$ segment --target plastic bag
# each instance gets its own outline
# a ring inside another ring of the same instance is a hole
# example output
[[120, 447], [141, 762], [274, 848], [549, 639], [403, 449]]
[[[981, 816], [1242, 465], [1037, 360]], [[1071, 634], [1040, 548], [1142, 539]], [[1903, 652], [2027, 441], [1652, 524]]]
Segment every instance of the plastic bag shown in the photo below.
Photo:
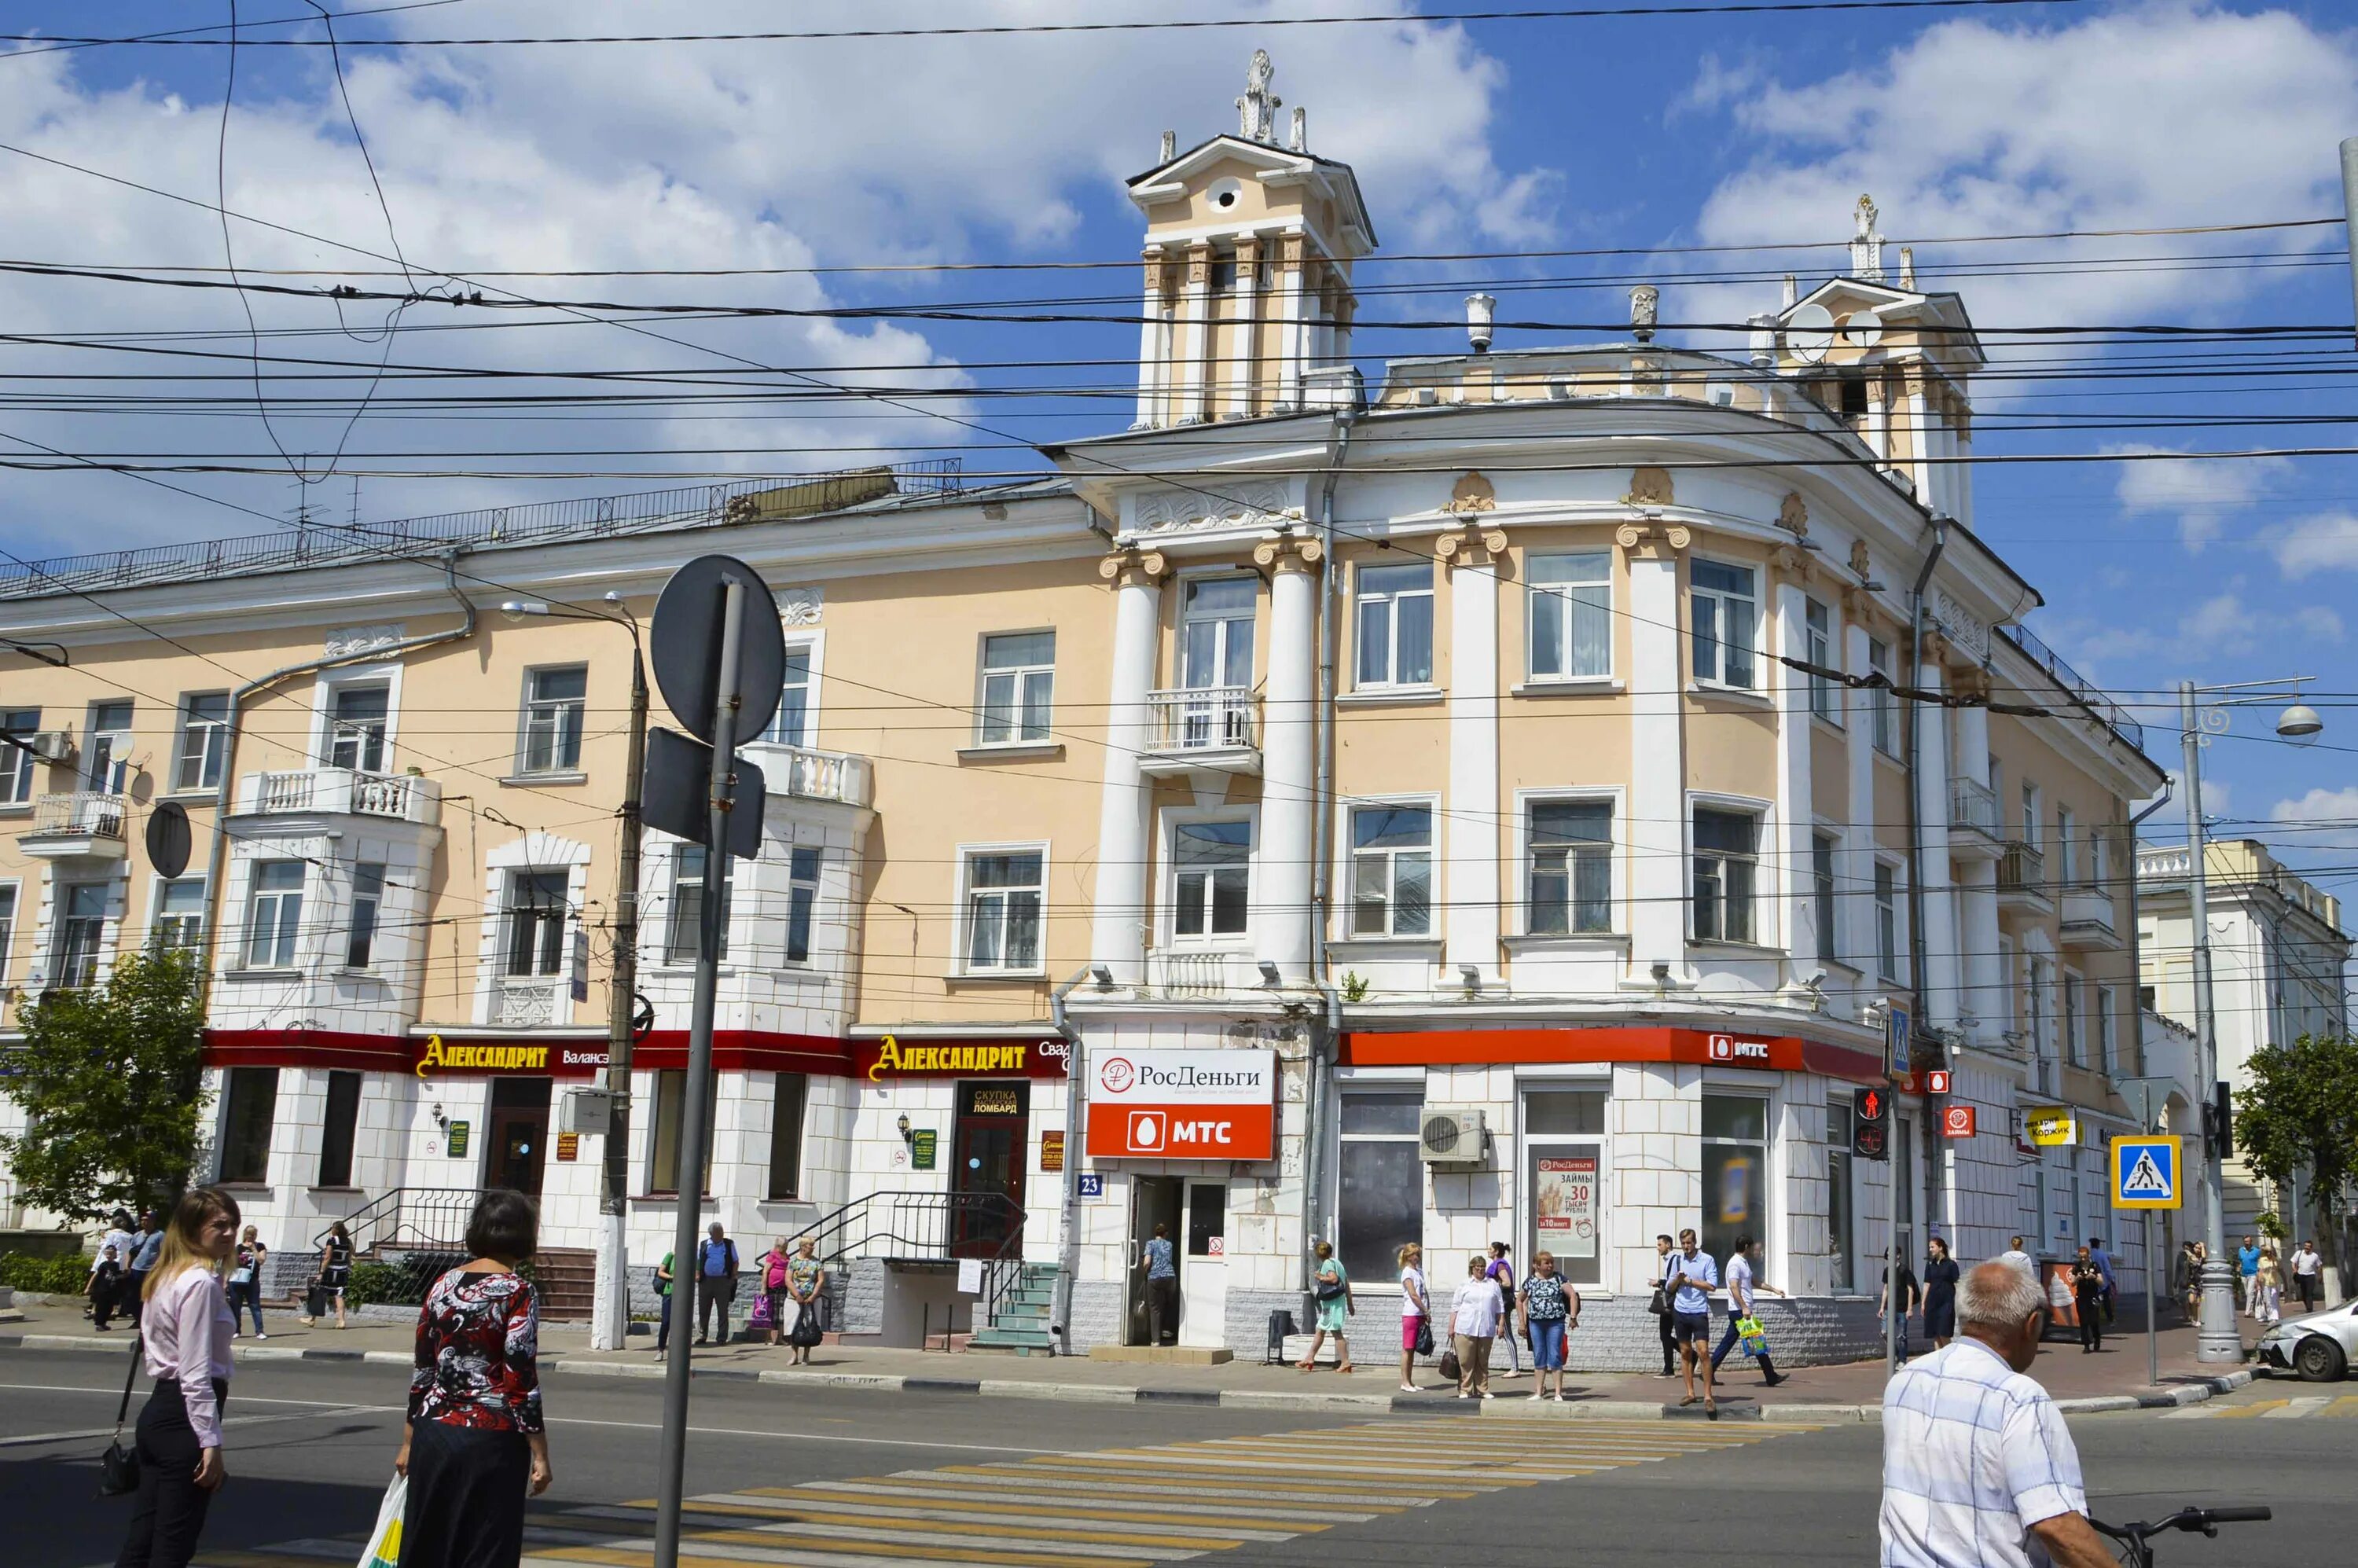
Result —
[[1742, 1353], [1748, 1357], [1758, 1357], [1767, 1354], [1768, 1343], [1765, 1329], [1756, 1317], [1748, 1314], [1737, 1320], [1736, 1328]]
[[359, 1560], [358, 1568], [399, 1568], [402, 1530], [406, 1493], [406, 1477], [396, 1475], [387, 1488], [367, 1546]]

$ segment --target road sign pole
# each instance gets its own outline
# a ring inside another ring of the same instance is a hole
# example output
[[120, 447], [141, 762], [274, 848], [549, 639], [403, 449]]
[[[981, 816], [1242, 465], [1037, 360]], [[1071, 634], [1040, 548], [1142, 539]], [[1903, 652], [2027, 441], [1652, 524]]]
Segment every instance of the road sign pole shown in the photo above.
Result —
[[709, 807], [704, 847], [704, 871], [698, 959], [675, 1187], [677, 1195], [673, 1257], [675, 1318], [666, 1369], [654, 1563], [656, 1568], [677, 1568], [684, 1497], [684, 1476], [692, 1333], [678, 1313], [684, 1286], [690, 1318], [698, 1311], [695, 1293], [703, 1275], [696, 1261], [705, 1154], [710, 1139], [711, 1041], [716, 1007], [719, 946], [726, 929], [725, 894], [730, 865], [730, 815], [732, 806], [745, 584], [732, 573], [721, 577], [719, 671], [713, 716]]
[[2155, 1230], [2152, 1209], [2145, 1209], [2141, 1216], [2143, 1233], [2145, 1300], [2147, 1318], [2148, 1387], [2158, 1386], [2158, 1314], [2154, 1277], [2158, 1263], [2155, 1251]]

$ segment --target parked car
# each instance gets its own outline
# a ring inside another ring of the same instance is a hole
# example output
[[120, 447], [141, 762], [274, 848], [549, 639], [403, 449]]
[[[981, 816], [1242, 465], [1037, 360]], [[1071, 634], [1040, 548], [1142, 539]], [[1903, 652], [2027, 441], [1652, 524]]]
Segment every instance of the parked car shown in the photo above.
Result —
[[2295, 1373], [2306, 1381], [2323, 1382], [2342, 1379], [2358, 1357], [2358, 1305], [2346, 1305], [2281, 1322], [2269, 1329], [2259, 1341], [2256, 1353], [2260, 1365]]

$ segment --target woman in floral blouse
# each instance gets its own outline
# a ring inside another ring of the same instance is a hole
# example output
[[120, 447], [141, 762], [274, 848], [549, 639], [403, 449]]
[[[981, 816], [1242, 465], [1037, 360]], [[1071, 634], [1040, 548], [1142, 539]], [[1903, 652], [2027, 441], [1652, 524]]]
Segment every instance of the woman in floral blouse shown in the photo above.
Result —
[[492, 1190], [478, 1200], [464, 1238], [472, 1260], [443, 1276], [430, 1288], [421, 1313], [405, 1437], [395, 1465], [410, 1480], [402, 1532], [402, 1561], [437, 1568], [513, 1568], [521, 1560], [525, 1497], [545, 1492], [552, 1479], [536, 1372], [537, 1303], [535, 1289], [515, 1271], [536, 1249], [536, 1212], [532, 1202], [514, 1191]]

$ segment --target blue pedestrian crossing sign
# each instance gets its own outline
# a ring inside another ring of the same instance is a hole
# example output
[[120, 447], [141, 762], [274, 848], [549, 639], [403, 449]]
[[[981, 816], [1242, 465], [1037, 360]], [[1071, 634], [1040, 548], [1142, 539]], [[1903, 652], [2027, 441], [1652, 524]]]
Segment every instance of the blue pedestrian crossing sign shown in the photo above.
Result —
[[2144, 1136], [2133, 1138], [2117, 1138], [2112, 1142], [2113, 1207], [2130, 1209], [2175, 1209], [2180, 1207], [2180, 1139], [2174, 1136]]

